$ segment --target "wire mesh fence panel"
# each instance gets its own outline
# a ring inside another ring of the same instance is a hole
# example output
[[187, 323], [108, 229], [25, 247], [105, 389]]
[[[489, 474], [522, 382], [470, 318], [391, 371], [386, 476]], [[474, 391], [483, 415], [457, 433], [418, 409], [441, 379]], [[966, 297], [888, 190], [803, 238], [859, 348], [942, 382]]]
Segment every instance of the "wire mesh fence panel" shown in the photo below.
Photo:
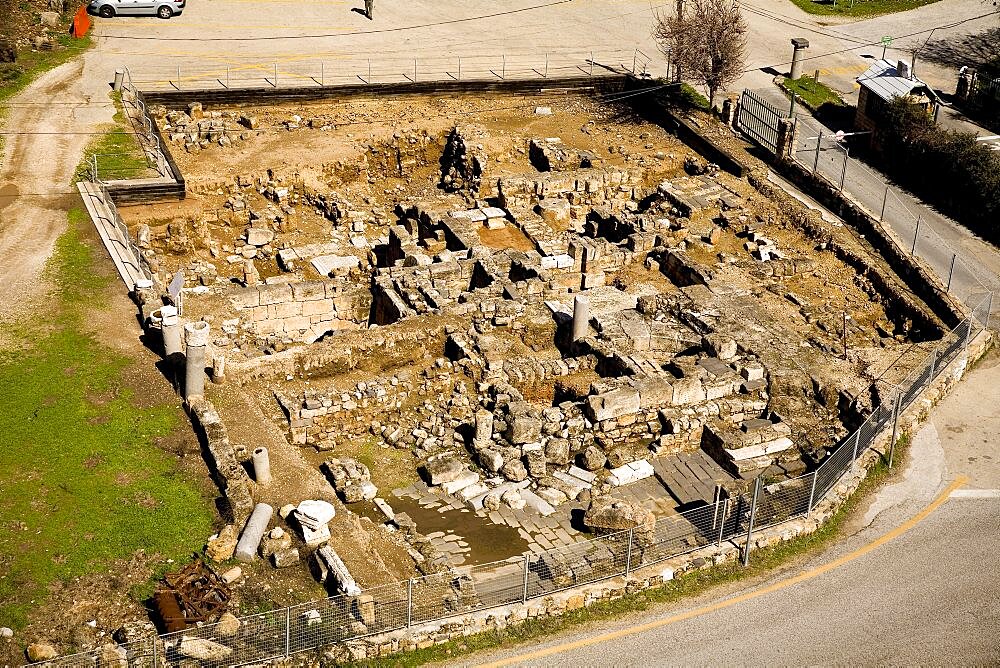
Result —
[[809, 474], [763, 487], [758, 497], [754, 520], [754, 530], [776, 525], [808, 513], [813, 480], [813, 476]]
[[528, 566], [528, 598], [533, 598], [564, 589], [597, 581], [624, 574], [629, 547], [628, 530], [571, 545], [546, 551], [529, 559]]
[[360, 605], [356, 597], [336, 596], [288, 608], [288, 650], [290, 654], [344, 641], [351, 638], [364, 636], [370, 633], [368, 626], [363, 621], [365, 615], [373, 615], [372, 606]]
[[212, 668], [253, 663], [284, 656], [287, 650], [286, 609], [281, 609], [241, 618], [238, 628], [231, 630], [216, 624], [184, 630], [162, 636], [164, 647], [163, 663], [173, 664], [194, 659], [204, 668]]
[[427, 575], [413, 580], [412, 591], [412, 622], [430, 621], [444, 618], [476, 609], [476, 586], [466, 569], [450, 569], [439, 573]]
[[523, 600], [524, 590], [525, 559], [519, 557], [504, 561], [474, 566], [470, 570], [470, 574], [475, 591], [475, 608], [480, 609], [503, 605]]
[[632, 568], [656, 563], [672, 557], [695, 550], [718, 541], [721, 534], [725, 533], [724, 503], [720, 502], [686, 511], [675, 516], [660, 518], [651, 532], [635, 531], [633, 535], [633, 547], [630, 561]]
[[853, 446], [848, 440], [843, 443], [828, 457], [822, 462], [816, 473], [816, 486], [814, 494], [814, 501], [822, 499], [837, 482], [850, 466], [852, 462]]

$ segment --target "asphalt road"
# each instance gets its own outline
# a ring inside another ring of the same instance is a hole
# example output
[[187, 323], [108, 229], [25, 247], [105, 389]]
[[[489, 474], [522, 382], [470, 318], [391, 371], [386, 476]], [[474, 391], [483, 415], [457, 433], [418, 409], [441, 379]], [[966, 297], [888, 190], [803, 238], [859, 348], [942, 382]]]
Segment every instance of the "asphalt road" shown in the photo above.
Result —
[[[1000, 455], [994, 435], [1000, 424], [994, 402], [985, 407], [982, 396], [995, 396], [1000, 376], [1000, 358], [995, 351], [941, 404], [913, 441], [903, 476], [879, 492], [846, 524], [847, 537], [821, 554], [790, 565], [756, 583], [729, 585], [692, 599], [611, 623], [594, 624], [536, 643], [472, 657], [461, 663], [535, 666], [624, 665], [916, 665], [996, 665], [1000, 659], [1000, 577]], [[965, 480], [956, 492], [946, 495], [950, 483]]]
[[[898, 237], [905, 248], [914, 249], [945, 284], [951, 279], [951, 292], [970, 306], [980, 304], [989, 290], [1000, 294], [1000, 256], [993, 245], [981, 239], [966, 228], [897, 187], [882, 173], [852, 157], [845, 145], [830, 139], [837, 130], [851, 132], [851, 126], [833, 127], [822, 123], [809, 113], [797, 106], [798, 136], [797, 159], [810, 169], [814, 168], [835, 186], [843, 182], [844, 189], [876, 216], [884, 215], [883, 221]], [[774, 86], [755, 90], [785, 114], [790, 107], [788, 98]], [[993, 314], [1000, 312], [1000, 299], [994, 299]], [[821, 147], [817, 161], [816, 149], [818, 143]], [[953, 271], [952, 257], [957, 255]]]
[[[1000, 624], [1000, 581], [983, 575], [1000, 569], [1000, 518], [995, 500], [951, 500], [903, 536], [842, 566], [795, 585], [719, 609], [709, 602], [706, 613], [634, 635], [613, 635], [602, 643], [600, 635], [664, 619], [642, 617], [541, 644], [521, 659], [516, 655], [484, 657], [484, 662], [496, 661], [505, 665], [548, 666], [751, 665], [995, 664], [1000, 658], [996, 635]], [[540, 650], [583, 640], [596, 642], [546, 656], [537, 655]], [[682, 614], [694, 608], [680, 608], [673, 614]]]

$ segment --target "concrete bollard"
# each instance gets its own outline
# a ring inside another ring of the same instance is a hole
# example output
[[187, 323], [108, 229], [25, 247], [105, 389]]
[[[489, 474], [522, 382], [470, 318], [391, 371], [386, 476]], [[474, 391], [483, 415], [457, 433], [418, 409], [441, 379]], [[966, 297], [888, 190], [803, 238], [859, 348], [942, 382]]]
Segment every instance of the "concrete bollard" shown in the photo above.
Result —
[[169, 357], [183, 353], [182, 338], [182, 330], [176, 307], [167, 304], [159, 309], [160, 315], [165, 357]]
[[273, 509], [270, 505], [263, 503], [258, 503], [255, 507], [244, 528], [235, 550], [234, 555], [237, 560], [244, 563], [251, 563], [255, 558], [259, 546], [273, 515]]
[[202, 321], [187, 323], [184, 327], [186, 339], [186, 355], [184, 397], [185, 401], [189, 401], [192, 397], [204, 395], [206, 353], [210, 328], [209, 323]]
[[793, 51], [791, 67], [789, 78], [794, 80], [800, 78], [802, 66], [802, 54], [803, 50], [809, 47], [809, 41], [805, 38], [792, 38], [791, 42], [793, 46]]
[[574, 300], [574, 304], [572, 328], [572, 339], [574, 342], [589, 335], [589, 325], [590, 315], [589, 298], [582, 295], [577, 295]]
[[267, 448], [259, 447], [254, 450], [252, 454], [252, 459], [254, 470], [254, 474], [255, 480], [259, 485], [264, 486], [268, 485], [272, 481], [269, 460], [269, 453]]
[[117, 69], [114, 74], [113, 89], [114, 91], [119, 92], [122, 90], [124, 77], [124, 69]]

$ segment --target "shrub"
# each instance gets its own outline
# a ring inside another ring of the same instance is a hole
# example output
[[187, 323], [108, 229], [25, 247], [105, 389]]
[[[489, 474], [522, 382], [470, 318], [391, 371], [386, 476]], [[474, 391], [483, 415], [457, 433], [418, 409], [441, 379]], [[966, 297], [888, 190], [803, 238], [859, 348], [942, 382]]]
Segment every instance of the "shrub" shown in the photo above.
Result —
[[977, 142], [975, 134], [941, 129], [918, 107], [898, 98], [890, 102], [879, 136], [883, 167], [894, 179], [968, 228], [995, 243], [1000, 243], [1000, 154]]

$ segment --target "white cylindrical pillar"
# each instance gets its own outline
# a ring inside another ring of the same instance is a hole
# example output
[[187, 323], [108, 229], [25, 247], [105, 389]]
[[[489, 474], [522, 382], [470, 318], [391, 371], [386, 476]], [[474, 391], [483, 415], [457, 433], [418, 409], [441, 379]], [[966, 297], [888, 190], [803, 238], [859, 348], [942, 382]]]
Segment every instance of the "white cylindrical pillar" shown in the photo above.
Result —
[[182, 339], [182, 329], [176, 307], [169, 305], [165, 305], [159, 309], [160, 315], [165, 357], [169, 358], [174, 355], [177, 355], [183, 352]]
[[124, 69], [117, 69], [114, 74], [113, 91], [119, 92], [122, 90], [124, 77]]
[[234, 555], [237, 560], [244, 563], [251, 563], [255, 558], [260, 543], [273, 515], [273, 509], [270, 505], [258, 502], [247, 522], [235, 549]]
[[572, 328], [572, 340], [576, 341], [587, 336], [589, 332], [590, 309], [588, 297], [583, 295], [577, 295], [574, 300], [574, 304]]
[[185, 401], [189, 401], [193, 396], [204, 396], [206, 352], [208, 343], [210, 327], [208, 323], [203, 321], [189, 322], [184, 326], [186, 341], [186, 355], [184, 397]]
[[269, 453], [266, 447], [257, 447], [252, 454], [252, 459], [254, 470], [254, 476], [257, 483], [262, 486], [268, 485], [271, 481], [271, 476], [269, 460]]

